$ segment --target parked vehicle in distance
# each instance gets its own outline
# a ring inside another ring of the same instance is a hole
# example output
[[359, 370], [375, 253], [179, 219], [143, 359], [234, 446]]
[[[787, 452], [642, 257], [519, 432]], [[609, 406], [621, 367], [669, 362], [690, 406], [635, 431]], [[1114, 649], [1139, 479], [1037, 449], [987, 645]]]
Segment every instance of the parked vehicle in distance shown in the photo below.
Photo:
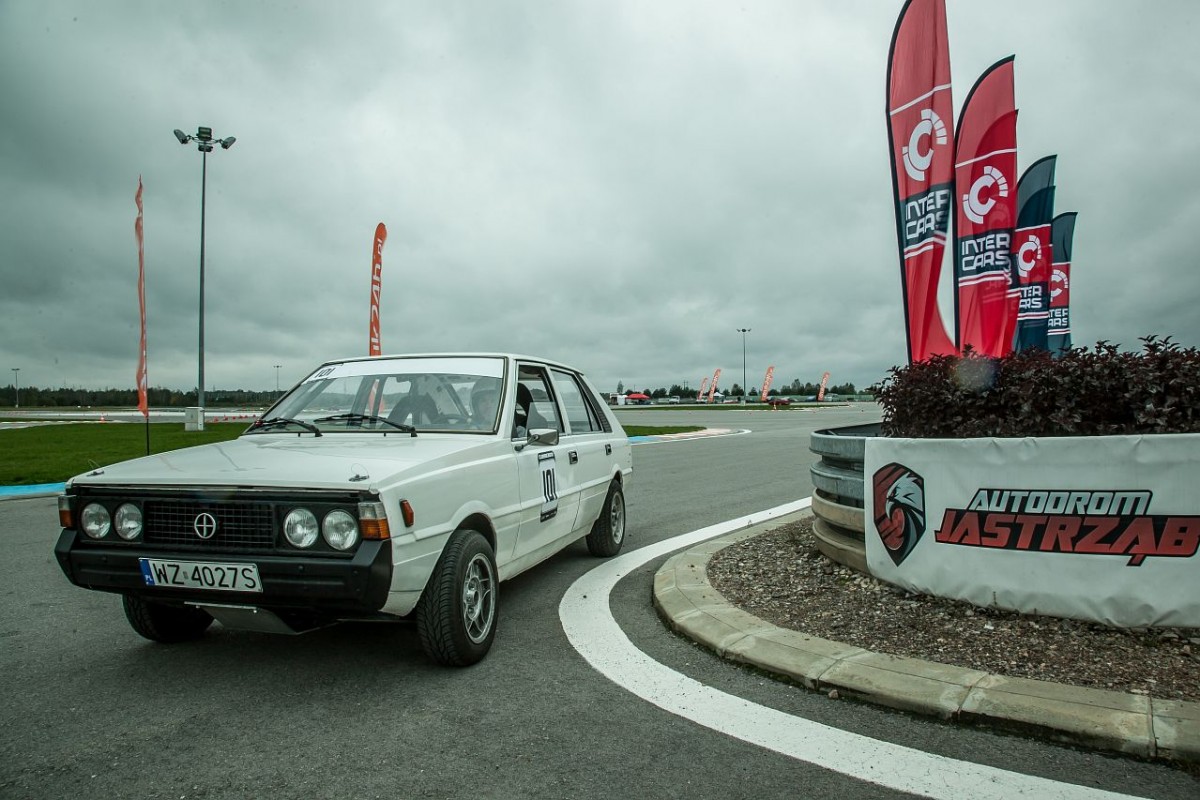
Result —
[[671, 396], [667, 398], [666, 404], [677, 405], [681, 403], [681, 398], [678, 396]]
[[790, 398], [777, 396], [775, 397], [769, 397], [766, 402], [771, 406], [789, 406], [792, 402]]
[[215, 618], [226, 627], [288, 633], [301, 632], [342, 620], [415, 620], [424, 651], [439, 664], [468, 665], [484, 657], [493, 643], [499, 614], [499, 584], [585, 537], [590, 553], [604, 558], [620, 552], [626, 533], [624, 490], [633, 471], [629, 441], [616, 418], [581, 372], [552, 361], [508, 354], [461, 353], [347, 359], [327, 362], [305, 377], [236, 440], [150, 456], [97, 469], [69, 480], [58, 505], [62, 531], [54, 552], [67, 578], [80, 587], [122, 594], [126, 617], [136, 632], [159, 643], [200, 639]]

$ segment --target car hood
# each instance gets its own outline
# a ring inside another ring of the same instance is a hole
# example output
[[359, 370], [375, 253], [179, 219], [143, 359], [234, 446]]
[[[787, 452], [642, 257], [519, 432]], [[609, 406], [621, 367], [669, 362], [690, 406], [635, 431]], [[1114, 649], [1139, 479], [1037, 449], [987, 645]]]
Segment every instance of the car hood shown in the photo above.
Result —
[[404, 480], [406, 473], [424, 474], [435, 461], [439, 467], [468, 460], [474, 451], [506, 445], [493, 437], [425, 434], [415, 437], [366, 434], [328, 434], [318, 437], [283, 434], [250, 434], [231, 441], [187, 448], [113, 464], [73, 478], [68, 486], [221, 486], [338, 489], [367, 489]]

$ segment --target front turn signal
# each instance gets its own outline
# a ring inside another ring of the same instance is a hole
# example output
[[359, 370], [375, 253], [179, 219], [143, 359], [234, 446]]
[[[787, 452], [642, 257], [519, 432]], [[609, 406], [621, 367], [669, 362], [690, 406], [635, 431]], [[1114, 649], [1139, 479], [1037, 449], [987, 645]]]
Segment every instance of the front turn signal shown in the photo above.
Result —
[[73, 495], [58, 495], [58, 513], [60, 526], [65, 529], [74, 529], [74, 524], [72, 510]]
[[390, 539], [390, 530], [383, 502], [363, 502], [358, 504], [359, 520], [359, 526], [361, 535], [364, 540], [383, 540]]

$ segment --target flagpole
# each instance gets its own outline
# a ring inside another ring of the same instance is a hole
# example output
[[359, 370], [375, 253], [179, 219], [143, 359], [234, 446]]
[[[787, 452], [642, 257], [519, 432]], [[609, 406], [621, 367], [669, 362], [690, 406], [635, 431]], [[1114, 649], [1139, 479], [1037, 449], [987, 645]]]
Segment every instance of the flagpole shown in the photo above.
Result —
[[144, 418], [145, 423], [146, 455], [150, 455], [150, 440], [149, 421], [146, 332], [144, 252], [142, 185], [140, 174], [135, 199], [137, 214], [134, 227], [138, 259], [138, 291], [140, 326], [139, 354], [136, 381], [137, 385], [137, 405]]

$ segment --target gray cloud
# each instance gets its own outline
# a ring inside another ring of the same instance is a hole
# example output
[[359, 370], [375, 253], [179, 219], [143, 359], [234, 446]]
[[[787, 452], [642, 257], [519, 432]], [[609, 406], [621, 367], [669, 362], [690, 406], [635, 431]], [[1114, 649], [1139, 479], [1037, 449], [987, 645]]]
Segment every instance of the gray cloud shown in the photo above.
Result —
[[[753, 387], [772, 363], [779, 380], [876, 382], [905, 355], [883, 104], [886, 51], [901, 2], [643, 2], [359, 3], [85, 3], [16, 1], [0, 5], [0, 94], [7, 106], [0, 132], [0, 369], [20, 367], [23, 385], [132, 386], [138, 340], [133, 195], [140, 174], [144, 182], [151, 385], [195, 386], [201, 163], [194, 148], [180, 148], [169, 132], [204, 124], [239, 143], [208, 158], [206, 382], [219, 387], [272, 387], [277, 363], [287, 384], [324, 359], [365, 353], [371, 236], [378, 221], [388, 224], [383, 281], [384, 350], [510, 349], [558, 358], [588, 370], [602, 387], [695, 384], [720, 366], [726, 386], [742, 379], [740, 327], [747, 327], [747, 374]], [[1074, 330], [1077, 344], [1106, 339], [1134, 347], [1140, 334], [1172, 334], [1185, 345], [1200, 345], [1192, 229], [1200, 215], [1195, 97], [1200, 96], [1200, 64], [1192, 55], [1200, 13], [1194, 3], [1011, 2], [997, 15], [985, 4], [949, 0], [948, 7], [956, 102], [990, 63], [1016, 52], [1020, 165], [1058, 152], [1058, 209], [1080, 211], [1075, 245]]]

